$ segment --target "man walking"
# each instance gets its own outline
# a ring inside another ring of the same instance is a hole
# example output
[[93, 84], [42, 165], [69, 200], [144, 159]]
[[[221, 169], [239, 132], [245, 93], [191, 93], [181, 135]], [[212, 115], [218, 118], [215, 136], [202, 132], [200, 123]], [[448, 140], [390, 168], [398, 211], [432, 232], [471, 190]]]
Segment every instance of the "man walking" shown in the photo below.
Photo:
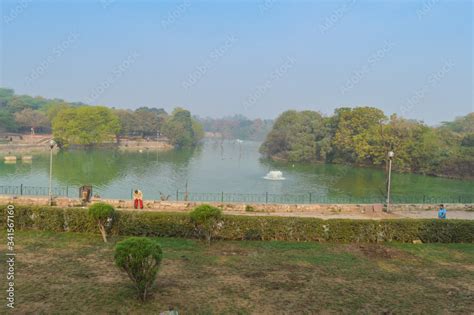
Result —
[[139, 190], [135, 190], [133, 194], [134, 204], [134, 208], [137, 209], [139, 205], [141, 210], [142, 208], [143, 210], [143, 193]]
[[438, 212], [438, 218], [441, 219], [446, 219], [447, 210], [445, 209], [444, 204], [441, 204], [439, 209]]

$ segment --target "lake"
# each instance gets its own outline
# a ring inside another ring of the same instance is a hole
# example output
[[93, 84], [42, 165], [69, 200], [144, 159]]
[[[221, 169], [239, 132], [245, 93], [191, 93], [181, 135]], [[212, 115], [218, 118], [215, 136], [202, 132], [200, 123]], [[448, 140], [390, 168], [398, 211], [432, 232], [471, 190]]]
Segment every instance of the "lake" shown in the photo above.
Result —
[[[225, 201], [270, 202], [373, 202], [383, 200], [386, 178], [385, 170], [340, 165], [318, 164], [297, 164], [263, 161], [258, 151], [260, 143], [247, 141], [240, 143], [236, 141], [220, 141], [208, 139], [201, 146], [193, 150], [176, 150], [165, 152], [125, 152], [109, 149], [73, 150], [61, 151], [53, 156], [53, 187], [67, 187], [68, 196], [78, 196], [77, 187], [86, 184], [92, 185], [95, 193], [108, 198], [130, 198], [132, 188], [142, 189], [146, 199], [159, 199], [161, 193], [170, 196], [170, 200], [175, 200], [178, 191], [178, 198], [183, 200], [187, 186], [189, 200], [220, 201], [223, 197]], [[417, 175], [393, 173], [393, 184], [392, 189], [394, 200], [410, 202], [446, 202], [465, 201], [473, 198], [474, 181], [448, 179]], [[31, 163], [25, 163], [20, 160], [13, 164], [0, 163], [0, 186], [30, 186], [47, 187], [49, 172], [49, 154], [36, 154]], [[263, 178], [270, 170], [280, 170], [286, 180], [277, 181], [267, 180]]]

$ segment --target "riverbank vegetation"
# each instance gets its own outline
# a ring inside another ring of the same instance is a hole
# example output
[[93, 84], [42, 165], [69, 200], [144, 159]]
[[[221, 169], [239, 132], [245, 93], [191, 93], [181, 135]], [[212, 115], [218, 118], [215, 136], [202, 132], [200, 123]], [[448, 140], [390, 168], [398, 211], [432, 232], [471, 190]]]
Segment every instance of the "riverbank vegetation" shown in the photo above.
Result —
[[16, 95], [12, 89], [0, 88], [0, 132], [11, 132], [30, 133], [32, 130], [39, 133], [52, 133], [57, 141], [62, 145], [93, 145], [108, 142], [112, 142], [119, 137], [137, 137], [153, 139], [165, 137], [176, 147], [188, 147], [196, 145], [204, 136], [203, 128], [197, 120], [192, 117], [190, 112], [182, 108], [176, 108], [170, 115], [162, 108], [141, 107], [135, 110], [119, 109], [97, 106], [92, 106], [81, 103], [68, 102], [58, 99], [48, 99], [41, 97], [33, 97], [25, 95]]
[[359, 107], [357, 108], [338, 108], [332, 116], [326, 117], [315, 111], [287, 111], [280, 115], [259, 151], [269, 158], [294, 162], [318, 162], [352, 164], [366, 166], [383, 167], [387, 165], [387, 153], [391, 150], [395, 152], [393, 167], [397, 171], [461, 178], [474, 178], [474, 112], [453, 121], [444, 123], [437, 127], [431, 127], [419, 121], [405, 119], [394, 115], [387, 117], [383, 111], [372, 107]]
[[[473, 244], [408, 244], [392, 243], [370, 244], [302, 243], [271, 241], [216, 241], [211, 247], [202, 241], [177, 238], [153, 238], [162, 246], [163, 258], [152, 293], [146, 304], [136, 299], [135, 288], [126, 275], [114, 265], [114, 250], [116, 243], [127, 237], [114, 235], [107, 244], [92, 233], [64, 233], [32, 230], [26, 231], [17, 230], [15, 234], [15, 250], [22, 254], [16, 256], [15, 290], [17, 291], [15, 309], [17, 313], [67, 313], [72, 312], [94, 314], [112, 313], [117, 314], [138, 314], [159, 313], [172, 307], [181, 314], [246, 314], [311, 313], [382, 313], [386, 314], [409, 313], [451, 313], [468, 314], [474, 307], [472, 262], [474, 258]], [[6, 250], [3, 241], [0, 250]]]

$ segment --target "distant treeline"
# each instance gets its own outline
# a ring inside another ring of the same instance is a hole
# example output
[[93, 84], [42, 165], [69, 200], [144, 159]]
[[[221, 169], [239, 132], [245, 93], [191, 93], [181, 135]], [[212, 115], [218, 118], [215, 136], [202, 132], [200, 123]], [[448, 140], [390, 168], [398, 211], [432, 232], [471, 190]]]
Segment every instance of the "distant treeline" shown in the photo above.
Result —
[[229, 139], [235, 139], [248, 140], [263, 141], [272, 128], [273, 120], [267, 120], [257, 119], [251, 120], [241, 115], [233, 115], [235, 116], [220, 118], [197, 118], [203, 126], [205, 131], [219, 134], [222, 138]]
[[119, 136], [158, 137], [162, 135], [169, 139], [170, 143], [177, 147], [187, 147], [195, 145], [204, 135], [202, 125], [192, 117], [190, 112], [182, 108], [176, 108], [170, 115], [163, 108], [155, 108], [141, 107], [135, 110], [126, 110], [69, 102], [59, 99], [48, 99], [41, 97], [33, 97], [25, 95], [16, 95], [12, 89], [0, 88], [0, 132], [32, 132], [47, 133], [52, 132], [55, 138], [63, 145], [75, 144], [84, 145], [91, 145], [109, 141]]
[[474, 112], [450, 122], [445, 122], [437, 127], [431, 127], [419, 121], [406, 119], [393, 115], [388, 117], [380, 109], [369, 107], [359, 107], [357, 108], [338, 108], [332, 116], [326, 117], [315, 111], [287, 111], [280, 115], [260, 149], [261, 153], [272, 159], [296, 162], [316, 162], [339, 163], [383, 167], [387, 165], [387, 155], [390, 150], [395, 152], [393, 167], [397, 171], [461, 178], [474, 178]]

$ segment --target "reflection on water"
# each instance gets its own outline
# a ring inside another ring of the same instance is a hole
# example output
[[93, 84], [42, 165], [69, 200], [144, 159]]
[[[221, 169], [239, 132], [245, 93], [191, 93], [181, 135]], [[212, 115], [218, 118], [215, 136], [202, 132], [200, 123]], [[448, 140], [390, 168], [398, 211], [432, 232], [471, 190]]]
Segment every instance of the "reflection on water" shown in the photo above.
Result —
[[[164, 152], [124, 152], [108, 149], [75, 150], [63, 151], [54, 156], [53, 177], [55, 186], [78, 186], [89, 184], [94, 186], [94, 191], [105, 197], [118, 198], [129, 198], [132, 188], [140, 188], [147, 198], [159, 198], [160, 194], [175, 196], [177, 190], [184, 191], [187, 183], [189, 192], [216, 192], [290, 194], [312, 193], [313, 197], [324, 196], [382, 197], [384, 192], [386, 177], [383, 170], [338, 165], [318, 164], [292, 164], [262, 160], [258, 152], [259, 143], [246, 141], [242, 143], [235, 141], [208, 140], [200, 147], [193, 150], [180, 150]], [[453, 180], [408, 174], [393, 174], [393, 194], [440, 196], [470, 195], [474, 189], [474, 182]], [[0, 185], [13, 185], [48, 186], [49, 154], [34, 155], [32, 163], [0, 164]], [[285, 181], [267, 181], [262, 178], [272, 170], [283, 171]]]

